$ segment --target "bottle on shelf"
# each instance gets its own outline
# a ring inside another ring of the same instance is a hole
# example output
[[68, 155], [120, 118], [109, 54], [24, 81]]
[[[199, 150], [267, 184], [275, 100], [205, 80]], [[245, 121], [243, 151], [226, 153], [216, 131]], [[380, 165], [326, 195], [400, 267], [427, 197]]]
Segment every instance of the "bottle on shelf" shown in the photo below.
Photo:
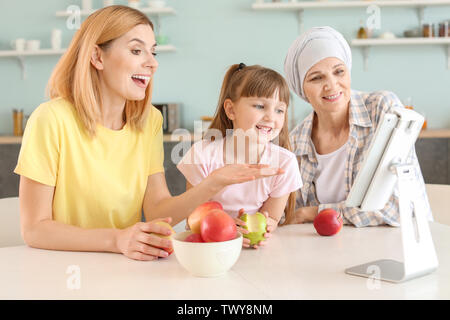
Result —
[[367, 39], [368, 37], [367, 31], [366, 30], [363, 25], [363, 20], [360, 20], [360, 27], [357, 34], [357, 38], [360, 39]]

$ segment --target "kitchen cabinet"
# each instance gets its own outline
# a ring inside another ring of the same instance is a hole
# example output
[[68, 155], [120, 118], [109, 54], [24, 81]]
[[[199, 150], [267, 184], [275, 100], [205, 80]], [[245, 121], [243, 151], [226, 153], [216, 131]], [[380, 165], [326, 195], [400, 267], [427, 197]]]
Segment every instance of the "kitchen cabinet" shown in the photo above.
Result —
[[[431, 184], [450, 184], [450, 130], [425, 130], [416, 143], [416, 151], [424, 178], [425, 182]], [[0, 198], [18, 196], [19, 178], [13, 171], [16, 165], [20, 149], [20, 145], [21, 141], [20, 137], [0, 137]], [[172, 195], [179, 195], [185, 191], [186, 180], [176, 167], [176, 163], [172, 163], [171, 154], [178, 142], [171, 140], [169, 135], [165, 135], [164, 140], [164, 151], [165, 155], [164, 162], [165, 174], [168, 187]], [[190, 145], [190, 142], [184, 142]], [[189, 147], [185, 146], [186, 150]]]

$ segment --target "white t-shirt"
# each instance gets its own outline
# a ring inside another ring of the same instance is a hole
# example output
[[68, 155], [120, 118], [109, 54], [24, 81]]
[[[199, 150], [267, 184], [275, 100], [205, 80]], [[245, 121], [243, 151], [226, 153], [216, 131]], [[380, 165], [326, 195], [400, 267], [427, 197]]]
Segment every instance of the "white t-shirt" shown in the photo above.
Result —
[[[239, 209], [243, 208], [245, 212], [251, 214], [258, 211], [269, 197], [281, 197], [298, 190], [302, 187], [302, 181], [297, 161], [295, 155], [291, 152], [279, 146], [268, 142], [259, 162], [261, 164], [268, 164], [272, 167], [278, 167], [283, 169], [285, 173], [279, 175], [227, 186], [214, 196], [211, 200], [217, 201], [221, 203], [225, 211], [233, 217], [237, 217]], [[195, 143], [179, 163], [177, 167], [185, 177], [190, 184], [194, 186], [199, 183], [215, 170], [224, 166], [223, 149], [224, 139], [219, 139], [213, 142], [202, 140]]]
[[328, 154], [322, 155], [318, 154], [313, 145], [313, 148], [318, 162], [317, 171], [318, 175], [314, 179], [316, 190], [317, 199], [321, 205], [322, 204], [338, 203], [346, 199], [345, 188], [345, 166], [348, 154], [347, 143], [346, 143], [338, 149]]

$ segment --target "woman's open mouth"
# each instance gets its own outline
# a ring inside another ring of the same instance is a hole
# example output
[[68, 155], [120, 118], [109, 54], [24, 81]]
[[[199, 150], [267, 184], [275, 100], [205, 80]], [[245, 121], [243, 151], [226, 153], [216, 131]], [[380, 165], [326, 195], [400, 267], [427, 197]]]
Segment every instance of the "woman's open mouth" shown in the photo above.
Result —
[[134, 75], [131, 77], [133, 81], [138, 87], [142, 88], [146, 88], [150, 80], [150, 76], [148, 75]]
[[325, 96], [321, 97], [325, 100], [331, 102], [337, 101], [341, 96], [342, 94], [342, 92], [340, 92], [338, 93], [333, 95]]

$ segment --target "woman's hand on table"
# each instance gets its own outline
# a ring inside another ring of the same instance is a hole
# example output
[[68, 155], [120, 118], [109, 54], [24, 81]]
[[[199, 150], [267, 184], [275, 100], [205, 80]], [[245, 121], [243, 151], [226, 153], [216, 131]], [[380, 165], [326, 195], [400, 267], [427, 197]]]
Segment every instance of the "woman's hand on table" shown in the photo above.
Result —
[[300, 224], [313, 222], [318, 213], [318, 209], [317, 205], [312, 207], [302, 207], [296, 210], [295, 213], [295, 223]]
[[[262, 247], [266, 245], [267, 241], [272, 235], [271, 233], [275, 230], [278, 224], [275, 220], [270, 217], [267, 211], [263, 211], [262, 213], [266, 218], [267, 224], [266, 229], [266, 233], [262, 236], [264, 236], [265, 240], [260, 241], [257, 245], [250, 246], [250, 240], [246, 238], [243, 238], [243, 247], [246, 248], [253, 247], [251, 248], [257, 249], [258, 247]], [[243, 234], [248, 234], [249, 230], [242, 228], [247, 224], [239, 218], [245, 213], [244, 209], [240, 209], [239, 212], [238, 216], [235, 220], [235, 221], [237, 225], [237, 231]]]
[[285, 172], [280, 168], [273, 168], [266, 164], [230, 164], [215, 170], [206, 178], [211, 179], [215, 182], [214, 183], [222, 188], [229, 185], [241, 183], [261, 178], [263, 178], [281, 174]]
[[169, 223], [173, 220], [169, 217], [162, 219], [158, 219], [148, 222], [139, 222], [128, 228], [119, 230], [116, 239], [116, 245], [119, 252], [132, 259], [136, 260], [149, 261], [158, 259], [158, 257], [168, 257], [168, 252], [161, 248], [172, 248], [171, 240], [162, 238], [154, 234], [166, 236], [171, 234], [171, 230], [155, 223], [158, 221], [163, 221]]

